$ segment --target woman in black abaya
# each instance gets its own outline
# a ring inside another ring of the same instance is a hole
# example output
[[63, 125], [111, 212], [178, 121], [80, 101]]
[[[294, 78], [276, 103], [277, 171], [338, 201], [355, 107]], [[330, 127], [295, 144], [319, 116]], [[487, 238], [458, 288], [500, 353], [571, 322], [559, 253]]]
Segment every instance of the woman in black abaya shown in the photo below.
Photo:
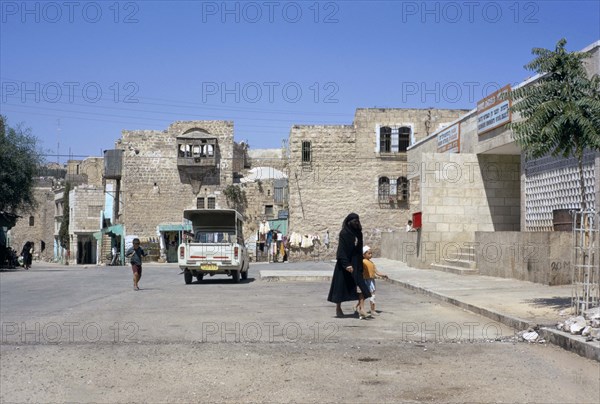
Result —
[[344, 315], [341, 308], [341, 303], [347, 301], [358, 300], [358, 293], [362, 293], [365, 299], [371, 296], [370, 292], [363, 278], [362, 254], [363, 242], [362, 229], [358, 215], [354, 213], [350, 213], [345, 219], [339, 235], [339, 240], [336, 258], [337, 259], [327, 300], [336, 303], [336, 314], [339, 318]]

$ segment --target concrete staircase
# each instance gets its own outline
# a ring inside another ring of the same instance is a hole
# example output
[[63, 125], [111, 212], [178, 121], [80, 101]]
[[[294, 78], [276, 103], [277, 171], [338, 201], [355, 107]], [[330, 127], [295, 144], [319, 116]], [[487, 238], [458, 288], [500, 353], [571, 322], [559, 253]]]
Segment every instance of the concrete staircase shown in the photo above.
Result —
[[476, 264], [475, 253], [474, 247], [461, 247], [459, 252], [451, 252], [449, 257], [445, 257], [441, 263], [432, 263], [430, 268], [442, 271], [462, 275], [468, 275], [479, 274]]

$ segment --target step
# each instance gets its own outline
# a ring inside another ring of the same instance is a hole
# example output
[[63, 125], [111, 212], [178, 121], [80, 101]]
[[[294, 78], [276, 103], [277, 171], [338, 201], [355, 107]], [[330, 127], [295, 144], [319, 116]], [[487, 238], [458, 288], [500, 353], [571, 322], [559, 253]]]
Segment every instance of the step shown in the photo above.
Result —
[[442, 264], [445, 265], [453, 266], [458, 267], [469, 269], [476, 269], [476, 262], [471, 260], [459, 259], [445, 259]]
[[454, 266], [450, 265], [440, 264], [431, 263], [433, 264], [430, 265], [432, 269], [439, 270], [460, 275], [475, 275], [480, 273], [477, 269], [471, 269]]

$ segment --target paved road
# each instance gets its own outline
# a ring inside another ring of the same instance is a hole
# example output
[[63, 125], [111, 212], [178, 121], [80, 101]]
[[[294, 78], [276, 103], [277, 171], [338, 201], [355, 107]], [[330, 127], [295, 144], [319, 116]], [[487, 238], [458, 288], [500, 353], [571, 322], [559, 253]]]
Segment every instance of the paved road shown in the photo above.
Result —
[[291, 402], [354, 401], [479, 401], [596, 402], [599, 395], [598, 364], [552, 346], [515, 343], [512, 329], [455, 307], [381, 281], [378, 293], [380, 316], [371, 320], [358, 320], [351, 315], [351, 302], [343, 305], [347, 318], [334, 318], [334, 306], [326, 301], [328, 282], [263, 282], [256, 276], [263, 265], [252, 266], [249, 280], [235, 285], [226, 277], [209, 278], [201, 284], [184, 285], [183, 278], [175, 266], [146, 265], [139, 293], [132, 290], [131, 273], [127, 267], [98, 267], [82, 268], [36, 265], [32, 270], [0, 273], [1, 356], [0, 363], [0, 401], [51, 401], [100, 402], [278, 401]]

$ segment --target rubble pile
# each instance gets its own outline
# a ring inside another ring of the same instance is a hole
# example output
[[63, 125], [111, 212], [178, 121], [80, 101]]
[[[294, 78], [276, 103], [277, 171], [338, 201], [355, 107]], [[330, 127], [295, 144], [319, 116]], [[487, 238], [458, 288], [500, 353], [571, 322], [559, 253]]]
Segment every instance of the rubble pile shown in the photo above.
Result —
[[600, 306], [583, 312], [583, 316], [577, 316], [568, 318], [567, 320], [561, 323], [557, 324], [557, 329], [566, 332], [568, 332], [574, 335], [581, 335], [586, 338], [586, 341], [600, 340]]

